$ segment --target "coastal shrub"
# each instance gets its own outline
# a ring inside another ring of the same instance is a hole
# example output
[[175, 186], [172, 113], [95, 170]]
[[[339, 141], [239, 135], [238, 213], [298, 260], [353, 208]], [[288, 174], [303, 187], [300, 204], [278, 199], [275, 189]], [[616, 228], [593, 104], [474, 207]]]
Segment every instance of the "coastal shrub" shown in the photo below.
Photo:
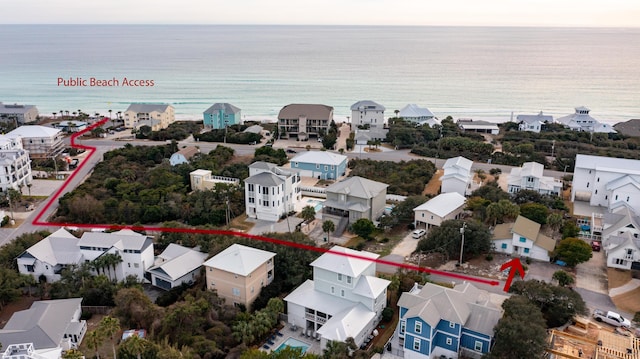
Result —
[[419, 195], [424, 191], [424, 187], [431, 179], [435, 171], [435, 165], [431, 162], [423, 159], [397, 162], [387, 161], [377, 161], [369, 159], [353, 159], [349, 161], [348, 166], [351, 170], [351, 176], [358, 176], [388, 184], [387, 193], [406, 196]]
[[248, 144], [260, 142], [263, 137], [259, 134], [248, 132], [241, 132], [245, 129], [239, 126], [235, 125], [229, 127], [226, 129], [213, 129], [210, 131], [199, 134], [194, 134], [194, 138], [198, 141], [213, 142], [225, 142], [225, 136], [227, 143], [244, 144]]

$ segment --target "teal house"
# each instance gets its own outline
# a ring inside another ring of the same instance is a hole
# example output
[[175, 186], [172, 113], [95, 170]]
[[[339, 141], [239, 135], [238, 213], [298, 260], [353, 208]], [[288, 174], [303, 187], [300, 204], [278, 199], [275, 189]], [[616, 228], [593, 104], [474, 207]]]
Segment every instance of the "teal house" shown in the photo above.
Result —
[[327, 151], [303, 151], [290, 160], [291, 168], [295, 169], [300, 171], [300, 175], [306, 177], [311, 177], [324, 180], [336, 180], [346, 174], [347, 160], [346, 156]]
[[203, 112], [204, 120], [204, 125], [205, 129], [223, 129], [227, 126], [241, 123], [241, 110], [235, 106], [228, 103], [216, 103]]
[[402, 353], [404, 358], [426, 359], [437, 358], [458, 358], [459, 356], [467, 358], [480, 358], [490, 351], [494, 336], [494, 328], [502, 314], [498, 307], [489, 300], [488, 292], [479, 289], [469, 283], [465, 282], [456, 286], [452, 289], [429, 283], [422, 286], [415, 285], [409, 292], [403, 293], [398, 303], [400, 316], [396, 334], [398, 342], [396, 352]]

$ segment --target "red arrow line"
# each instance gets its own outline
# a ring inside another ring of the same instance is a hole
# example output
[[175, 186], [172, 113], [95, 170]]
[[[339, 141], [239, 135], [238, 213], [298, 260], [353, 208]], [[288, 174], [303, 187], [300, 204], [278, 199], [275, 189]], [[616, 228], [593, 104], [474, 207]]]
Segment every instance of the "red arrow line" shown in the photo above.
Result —
[[[87, 228], [97, 228], [117, 230], [124, 229], [128, 229], [136, 231], [148, 231], [224, 235], [242, 237], [291, 247], [306, 250], [322, 253], [331, 252], [329, 253], [373, 262], [426, 273], [440, 275], [462, 280], [495, 286], [499, 285], [499, 281], [479, 278], [427, 268], [409, 264], [399, 263], [381, 259], [374, 259], [367, 257], [348, 253], [336, 252], [322, 248], [294, 242], [245, 233], [226, 230], [217, 230], [189, 228], [179, 228], [123, 225], [103, 224], [93, 224], [71, 223], [51, 222], [40, 219], [45, 213], [59, 197], [70, 182], [77, 174], [82, 167], [87, 163], [89, 158], [95, 154], [97, 148], [75, 143], [76, 139], [83, 134], [105, 123], [108, 120], [105, 118], [81, 131], [73, 134], [71, 137], [71, 146], [75, 148], [81, 148], [90, 152], [85, 159], [54, 194], [48, 201], [44, 207], [31, 223], [37, 226], [53, 226]], [[511, 273], [509, 279], [513, 279]]]

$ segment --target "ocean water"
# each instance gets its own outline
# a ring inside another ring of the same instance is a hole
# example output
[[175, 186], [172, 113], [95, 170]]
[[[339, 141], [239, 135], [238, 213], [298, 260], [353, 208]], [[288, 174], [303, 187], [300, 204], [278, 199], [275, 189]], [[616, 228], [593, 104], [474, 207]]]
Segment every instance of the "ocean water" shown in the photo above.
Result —
[[[605, 122], [614, 123], [640, 117], [640, 29], [580, 28], [304, 26], [36, 25], [0, 25], [0, 102], [35, 104], [44, 115], [63, 110], [107, 114], [107, 110], [124, 111], [131, 102], [172, 103], [179, 118], [201, 118], [203, 111], [215, 102], [229, 102], [241, 108], [244, 117], [252, 119], [273, 119], [283, 105], [291, 103], [320, 103], [334, 106], [336, 119], [350, 116], [350, 104], [363, 99], [373, 100], [385, 106], [389, 115], [411, 102], [427, 107], [440, 117], [449, 115], [502, 122], [509, 120], [512, 112], [532, 114], [542, 111], [557, 117], [572, 113], [577, 106], [588, 106], [595, 118]], [[117, 79], [117, 86], [97, 87], [88, 83], [91, 77], [99, 79]], [[123, 79], [153, 81], [153, 86], [131, 87], [123, 86]], [[87, 80], [86, 86], [65, 86], [57, 81], [80, 78]]]

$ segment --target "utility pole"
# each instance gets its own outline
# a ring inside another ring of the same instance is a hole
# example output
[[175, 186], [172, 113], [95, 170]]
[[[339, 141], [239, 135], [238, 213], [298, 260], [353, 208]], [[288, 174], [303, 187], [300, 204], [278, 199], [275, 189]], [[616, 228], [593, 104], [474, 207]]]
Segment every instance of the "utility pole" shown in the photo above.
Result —
[[463, 225], [461, 229], [460, 227], [461, 241], [460, 256], [459, 261], [459, 265], [462, 265], [463, 261], [463, 253], [465, 237], [466, 223], [467, 222], [463, 222]]

